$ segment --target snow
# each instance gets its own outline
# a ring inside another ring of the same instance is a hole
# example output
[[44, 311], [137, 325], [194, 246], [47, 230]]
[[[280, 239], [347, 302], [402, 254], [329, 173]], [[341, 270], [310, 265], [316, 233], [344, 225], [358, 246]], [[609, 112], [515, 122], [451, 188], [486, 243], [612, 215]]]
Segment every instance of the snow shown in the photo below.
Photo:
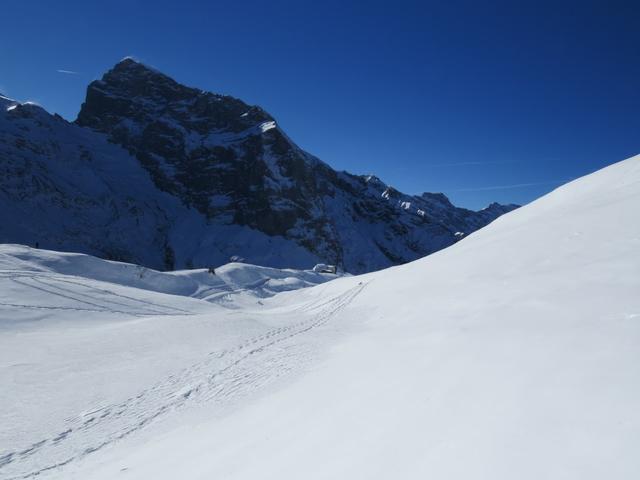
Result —
[[[315, 287], [238, 299], [233, 308], [195, 296], [175, 295], [172, 287], [143, 288], [131, 265], [121, 280], [100, 277], [89, 260], [6, 245], [1, 252], [0, 371], [0, 473], [2, 480], [36, 474], [42, 479], [280, 479], [295, 478], [576, 479], [636, 479], [640, 470], [640, 382], [640, 221], [640, 155], [565, 185], [534, 203], [510, 213], [446, 249], [413, 263], [361, 276], [339, 278]], [[257, 272], [232, 265], [224, 283], [251, 284]], [[206, 271], [165, 274], [177, 281], [200, 281]], [[274, 283], [279, 286], [299, 277], [289, 274]]]
[[[162, 272], [129, 263], [109, 261], [83, 254], [58, 252], [32, 248], [22, 245], [0, 244], [0, 272], [20, 272], [20, 279], [29, 278], [38, 282], [48, 284], [50, 280], [75, 281], [107, 282], [122, 287], [130, 287], [165, 294], [197, 298], [212, 302], [220, 302], [223, 298], [225, 304], [235, 306], [240, 296], [252, 298], [265, 298], [280, 292], [317, 285], [336, 278], [336, 275], [320, 274], [312, 270], [304, 271], [264, 267], [242, 263], [230, 263], [217, 268], [212, 273], [205, 269], [199, 269]], [[14, 280], [11, 273], [7, 279]]]
[[276, 122], [274, 121], [266, 121], [268, 122], [263, 122], [263, 123], [259, 125], [259, 127], [262, 133], [263, 133], [269, 130], [276, 128]]

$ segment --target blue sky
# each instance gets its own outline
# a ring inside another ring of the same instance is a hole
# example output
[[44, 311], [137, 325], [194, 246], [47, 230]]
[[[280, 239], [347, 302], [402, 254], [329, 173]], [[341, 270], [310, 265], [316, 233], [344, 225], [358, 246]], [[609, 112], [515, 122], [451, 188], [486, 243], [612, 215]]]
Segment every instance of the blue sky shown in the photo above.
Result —
[[231, 95], [266, 108], [299, 145], [336, 168], [364, 174], [373, 173], [404, 192], [443, 191], [458, 205], [479, 209], [492, 201], [526, 203], [564, 182], [640, 152], [640, 6], [639, 2], [449, 1], [436, 2], [260, 1], [73, 1], [3, 0], [2, 5], [3, 26], [0, 30], [0, 92], [18, 100], [35, 100], [51, 111], [74, 120], [83, 98], [87, 84], [129, 54], [189, 85]]

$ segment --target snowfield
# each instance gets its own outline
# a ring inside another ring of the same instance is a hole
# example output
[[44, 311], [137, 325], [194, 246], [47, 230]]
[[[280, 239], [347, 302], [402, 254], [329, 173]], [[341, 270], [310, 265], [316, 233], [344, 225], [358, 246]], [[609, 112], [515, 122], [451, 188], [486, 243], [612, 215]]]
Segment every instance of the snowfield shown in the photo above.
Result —
[[163, 273], [72, 254], [62, 254], [6, 244], [0, 253], [0, 478], [79, 479], [392, 479], [635, 479], [640, 477], [640, 196], [640, 159], [639, 155], [565, 185], [540, 200], [504, 216], [451, 247], [413, 263], [353, 278], [229, 264], [213, 277], [204, 270]]

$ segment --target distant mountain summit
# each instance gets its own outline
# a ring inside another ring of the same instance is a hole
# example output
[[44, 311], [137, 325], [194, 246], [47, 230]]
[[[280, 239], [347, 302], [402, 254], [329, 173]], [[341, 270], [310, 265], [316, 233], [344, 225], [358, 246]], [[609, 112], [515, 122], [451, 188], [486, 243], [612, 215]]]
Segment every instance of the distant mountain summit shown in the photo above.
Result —
[[349, 272], [360, 273], [410, 261], [444, 248], [517, 206], [493, 204], [478, 213], [453, 206], [443, 194], [425, 193], [416, 197], [401, 193], [375, 177], [338, 172], [294, 144], [266, 111], [233, 98], [183, 86], [169, 77], [127, 57], [90, 86], [77, 120], [72, 124], [35, 106], [0, 97], [0, 212], [5, 220], [0, 227], [0, 240], [82, 252], [166, 269], [220, 265], [234, 255], [265, 266], [307, 268], [318, 262], [337, 264]]

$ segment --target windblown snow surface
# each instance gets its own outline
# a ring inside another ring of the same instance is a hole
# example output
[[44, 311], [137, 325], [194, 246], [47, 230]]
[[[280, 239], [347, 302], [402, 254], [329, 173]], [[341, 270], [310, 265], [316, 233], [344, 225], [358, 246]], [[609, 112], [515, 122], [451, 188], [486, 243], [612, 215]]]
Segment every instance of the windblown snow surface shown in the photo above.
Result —
[[640, 155], [568, 184], [543, 198], [501, 218], [446, 250], [406, 265], [356, 277], [343, 277], [311, 288], [207, 300], [205, 282], [190, 273], [165, 274], [169, 286], [142, 274], [109, 278], [104, 265], [64, 272], [65, 257], [8, 245], [2, 253], [0, 329], [0, 478], [113, 479], [500, 479], [640, 479]]

